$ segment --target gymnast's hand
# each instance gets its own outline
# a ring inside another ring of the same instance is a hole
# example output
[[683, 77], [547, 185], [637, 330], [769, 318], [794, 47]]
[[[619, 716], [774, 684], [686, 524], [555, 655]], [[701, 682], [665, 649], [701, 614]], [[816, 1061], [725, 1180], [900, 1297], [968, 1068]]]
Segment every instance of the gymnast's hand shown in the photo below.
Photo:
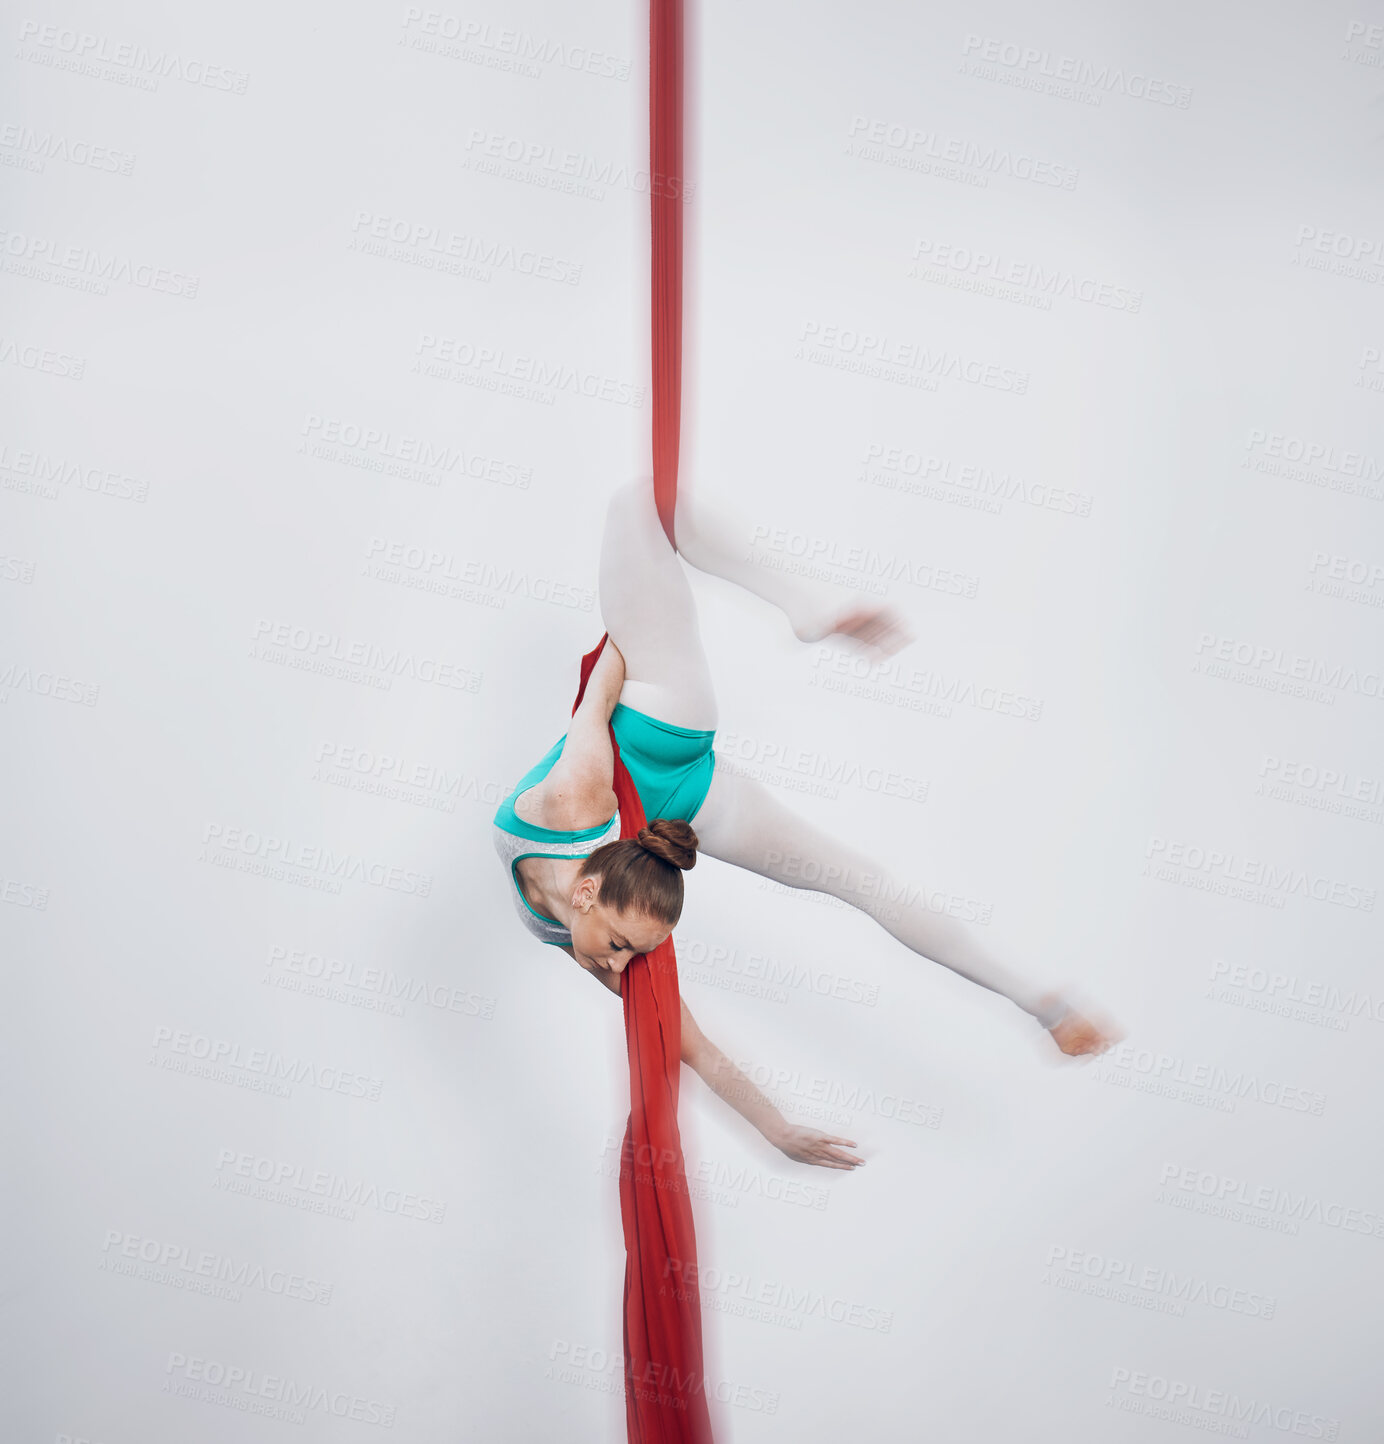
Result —
[[853, 1141], [825, 1134], [817, 1130], [801, 1126], [785, 1124], [768, 1138], [772, 1143], [790, 1158], [800, 1162], [834, 1168], [850, 1170], [864, 1163], [863, 1159], [844, 1152], [837, 1145], [853, 1148], [857, 1146]]

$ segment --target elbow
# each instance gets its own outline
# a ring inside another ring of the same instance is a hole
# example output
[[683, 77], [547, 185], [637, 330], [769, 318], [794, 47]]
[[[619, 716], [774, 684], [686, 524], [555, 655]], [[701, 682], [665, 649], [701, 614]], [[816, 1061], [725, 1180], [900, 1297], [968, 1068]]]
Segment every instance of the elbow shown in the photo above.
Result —
[[612, 683], [617, 696], [626, 676], [626, 663], [623, 654], [615, 644], [613, 640], [608, 640], [608, 645], [616, 660], [615, 664], [612, 669]]
[[683, 1002], [681, 1013], [681, 1033], [680, 1056], [682, 1061], [700, 1073], [702, 1061], [705, 1055], [707, 1040]]

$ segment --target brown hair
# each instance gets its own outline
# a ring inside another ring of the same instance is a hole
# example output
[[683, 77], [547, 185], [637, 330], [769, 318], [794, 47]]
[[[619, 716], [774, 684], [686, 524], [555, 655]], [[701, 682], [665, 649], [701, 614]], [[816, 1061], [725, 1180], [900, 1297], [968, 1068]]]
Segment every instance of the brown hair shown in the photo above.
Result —
[[685, 820], [662, 817], [651, 821], [634, 836], [606, 843], [588, 856], [578, 876], [590, 875], [601, 879], [597, 900], [617, 912], [636, 911], [672, 928], [679, 920], [684, 902], [683, 872], [695, 866], [698, 838], [691, 826]]

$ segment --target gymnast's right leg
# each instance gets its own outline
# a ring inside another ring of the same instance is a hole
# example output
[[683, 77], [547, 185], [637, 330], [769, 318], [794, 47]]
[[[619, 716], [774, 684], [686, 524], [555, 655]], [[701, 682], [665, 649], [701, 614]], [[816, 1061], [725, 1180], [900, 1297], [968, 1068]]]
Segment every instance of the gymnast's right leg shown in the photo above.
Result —
[[694, 820], [701, 852], [789, 887], [828, 893], [867, 914], [907, 949], [1005, 997], [1050, 1029], [1061, 1051], [1076, 1054], [1101, 1052], [1116, 1036], [1069, 1007], [1063, 990], [1014, 970], [981, 941], [974, 930], [928, 905], [927, 888], [861, 849], [835, 837], [776, 798], [762, 782], [727, 768], [718, 754], [709, 791]]

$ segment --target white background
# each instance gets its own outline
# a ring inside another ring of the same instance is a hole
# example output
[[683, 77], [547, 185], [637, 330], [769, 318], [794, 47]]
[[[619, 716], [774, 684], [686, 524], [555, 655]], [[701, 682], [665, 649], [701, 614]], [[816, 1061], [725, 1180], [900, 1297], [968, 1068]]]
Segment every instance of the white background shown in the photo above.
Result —
[[[776, 1075], [784, 1113], [856, 1139], [868, 1164], [849, 1175], [789, 1163], [685, 1072], [682, 1113], [703, 1277], [708, 1375], [720, 1440], [1374, 1438], [1383, 1215], [1378, 1158], [1381, 633], [1384, 374], [1381, 33], [1360, 5], [1265, 5], [707, 6], [696, 27], [686, 483], [737, 509], [765, 566], [819, 551], [843, 587], [884, 587], [919, 637], [882, 675], [796, 642], [777, 612], [714, 578], [690, 572], [721, 694], [721, 751], [978, 923], [1016, 969], [1073, 984], [1129, 1035], [1106, 1061], [1074, 1063], [1007, 1002], [904, 950], [863, 915], [704, 859], [676, 936], [690, 1007], [727, 1054]], [[440, 1441], [623, 1438], [616, 1152], [628, 1102], [619, 1006], [517, 925], [487, 834], [495, 804], [565, 729], [581, 655], [600, 639], [595, 553], [608, 491], [647, 461], [646, 120], [641, 11], [497, 0], [478, 9], [37, 5], [6, 22], [0, 551], [7, 1211], [3, 1437], [17, 1441], [354, 1440]], [[500, 390], [525, 357], [569, 378], [536, 397]], [[298, 1422], [251, 1416], [278, 1379], [307, 1392]], [[248, 1281], [217, 1293], [187, 1287], [223, 1266]], [[287, 1097], [264, 1089], [266, 1067], [294, 1070]], [[450, 344], [449, 378], [418, 368]]]

